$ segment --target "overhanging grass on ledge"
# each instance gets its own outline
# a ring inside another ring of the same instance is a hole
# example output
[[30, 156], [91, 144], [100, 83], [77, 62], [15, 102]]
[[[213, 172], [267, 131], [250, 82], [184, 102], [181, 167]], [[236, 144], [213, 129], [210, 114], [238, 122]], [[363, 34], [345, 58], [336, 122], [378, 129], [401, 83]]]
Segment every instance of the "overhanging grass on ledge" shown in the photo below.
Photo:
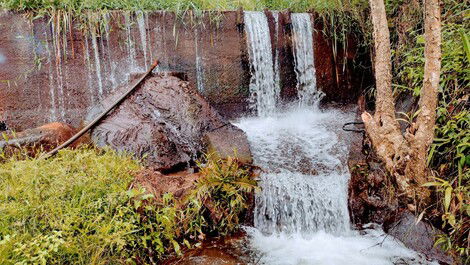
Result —
[[0, 6], [8, 10], [29, 11], [52, 10], [61, 9], [69, 11], [80, 12], [84, 10], [165, 10], [179, 12], [187, 10], [202, 10], [213, 11], [235, 10], [241, 8], [245, 10], [261, 10], [265, 9], [278, 10], [290, 9], [294, 12], [303, 12], [311, 10], [321, 11], [326, 10], [336, 10], [341, 9], [350, 3], [350, 0], [54, 0], [0, 0]]

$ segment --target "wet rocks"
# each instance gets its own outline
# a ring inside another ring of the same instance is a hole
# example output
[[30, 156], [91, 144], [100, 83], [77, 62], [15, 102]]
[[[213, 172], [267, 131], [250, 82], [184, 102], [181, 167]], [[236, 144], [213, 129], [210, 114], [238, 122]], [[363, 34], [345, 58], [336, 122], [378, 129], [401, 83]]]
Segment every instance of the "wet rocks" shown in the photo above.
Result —
[[218, 154], [220, 158], [237, 157], [240, 162], [245, 163], [252, 163], [252, 157], [249, 144], [247, 142], [245, 133], [237, 127], [231, 124], [225, 124], [227, 125], [215, 129], [211, 131], [206, 132], [204, 136], [204, 141], [207, 147], [207, 152], [212, 153]]
[[452, 259], [437, 247], [434, 247], [435, 237], [440, 231], [428, 223], [422, 220], [418, 223], [415, 215], [405, 209], [406, 205], [401, 205], [397, 197], [393, 188], [392, 180], [387, 174], [382, 164], [376, 160], [371, 152], [370, 145], [367, 140], [360, 145], [358, 144], [352, 146], [348, 162], [351, 174], [349, 185], [349, 196], [348, 200], [351, 220], [360, 230], [365, 224], [374, 223], [383, 225], [384, 231], [402, 242], [407, 247], [423, 254], [430, 259], [438, 260], [442, 264], [452, 264]]
[[398, 208], [398, 201], [393, 195], [392, 191], [388, 189], [387, 183], [389, 182], [385, 174], [385, 172], [378, 163], [361, 161], [362, 162], [355, 162], [354, 165], [350, 166], [351, 176], [349, 184], [349, 197], [348, 201], [351, 217], [351, 221], [359, 227], [365, 224], [372, 222], [382, 224], [388, 216], [395, 214]]
[[[51, 150], [60, 144], [66, 141], [76, 133], [76, 129], [67, 124], [58, 122], [54, 122], [35, 128], [31, 129], [27, 129], [23, 131], [16, 133], [11, 133], [6, 136], [0, 143], [0, 149], [7, 149], [12, 150], [16, 148], [25, 148], [30, 151], [36, 148], [42, 147], [41, 148], [46, 151]], [[79, 144], [76, 141], [73, 146]]]
[[398, 215], [397, 215], [394, 221], [390, 223], [386, 223], [384, 226], [386, 232], [403, 242], [405, 246], [421, 253], [425, 254], [428, 258], [437, 260], [442, 264], [453, 264], [452, 258], [444, 253], [440, 248], [434, 246], [434, 242], [436, 235], [444, 233], [424, 221], [417, 222], [417, 218], [413, 214], [408, 211], [405, 211]]
[[[192, 164], [205, 149], [206, 145], [203, 140], [204, 135], [216, 131], [224, 126], [233, 127], [221, 117], [200, 95], [197, 90], [192, 87], [188, 83], [169, 73], [160, 73], [147, 78], [141, 86], [97, 126], [92, 130], [92, 139], [99, 147], [108, 145], [117, 150], [122, 150], [135, 154], [138, 158], [143, 158], [145, 163], [157, 170], [170, 171], [180, 170]], [[241, 149], [246, 150], [244, 156], [252, 156], [245, 147], [248, 145], [246, 137], [243, 132], [233, 129], [225, 133], [226, 149]], [[99, 109], [93, 111], [96, 113], [112, 103], [126, 88], [121, 88], [104, 100]], [[238, 142], [230, 142], [230, 139], [238, 139]], [[222, 146], [220, 143], [212, 146]]]

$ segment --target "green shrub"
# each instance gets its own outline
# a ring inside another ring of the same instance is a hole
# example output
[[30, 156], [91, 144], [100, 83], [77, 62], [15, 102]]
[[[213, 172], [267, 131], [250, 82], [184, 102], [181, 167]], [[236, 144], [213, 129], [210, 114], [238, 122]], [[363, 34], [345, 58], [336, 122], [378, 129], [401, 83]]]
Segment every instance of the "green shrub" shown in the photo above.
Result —
[[210, 232], [216, 231], [220, 234], [227, 234], [237, 229], [240, 222], [239, 217], [249, 208], [250, 204], [249, 199], [257, 187], [257, 183], [253, 175], [251, 167], [245, 166], [235, 159], [231, 158], [224, 160], [220, 159], [214, 154], [206, 155], [205, 164], [199, 163], [200, 172], [203, 178], [199, 179], [195, 189], [189, 198], [195, 198], [206, 206], [205, 210], [210, 217], [211, 222], [208, 227]]
[[[156, 200], [143, 189], [129, 189], [135, 171], [141, 169], [139, 163], [127, 156], [108, 150], [82, 148], [77, 150], [63, 150], [55, 157], [49, 160], [29, 158], [22, 160], [11, 158], [0, 164], [0, 264], [129, 264], [136, 263], [153, 264], [173, 253], [180, 254], [183, 247], [190, 248], [197, 244], [208, 234], [226, 234], [238, 228], [239, 215], [249, 207], [245, 197], [254, 191], [255, 185], [251, 171], [231, 159], [227, 161], [210, 158], [206, 163], [215, 168], [225, 168], [223, 175], [202, 167], [203, 173], [194, 192], [181, 201], [168, 194]], [[211, 219], [209, 206], [206, 201], [211, 201], [217, 206], [224, 205], [224, 213], [218, 223]], [[224, 185], [222, 189], [216, 188], [219, 184], [209, 184], [215, 177]]]

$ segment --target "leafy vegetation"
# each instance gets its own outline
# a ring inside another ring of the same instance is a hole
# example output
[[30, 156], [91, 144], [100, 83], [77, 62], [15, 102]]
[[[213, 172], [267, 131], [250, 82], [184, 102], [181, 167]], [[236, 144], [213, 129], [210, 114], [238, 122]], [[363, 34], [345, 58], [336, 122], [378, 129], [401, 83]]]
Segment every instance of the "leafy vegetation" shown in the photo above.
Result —
[[[254, 190], [256, 185], [249, 170], [233, 159], [226, 161], [209, 158], [194, 192], [182, 200], [178, 200], [168, 193], [158, 200], [144, 190], [136, 188], [128, 189], [135, 171], [141, 169], [140, 164], [127, 156], [108, 150], [82, 148], [77, 150], [63, 150], [54, 158], [49, 160], [30, 158], [20, 160], [12, 157], [0, 165], [0, 264], [129, 264], [138, 263], [153, 264], [173, 253], [180, 253], [183, 247], [193, 247], [208, 234], [225, 234], [237, 229], [240, 219], [238, 215], [247, 210], [249, 206], [247, 199]], [[226, 207], [215, 223], [211, 218], [211, 211], [222, 208], [213, 208], [206, 203], [210, 201], [217, 207]]]
[[[83, 257], [70, 250], [77, 246], [67, 241], [71, 232], [57, 229], [57, 220], [43, 234], [39, 229], [48, 218], [47, 214], [32, 223], [39, 226], [28, 231], [9, 227], [16, 222], [8, 221], [9, 226], [2, 225], [0, 232], [0, 254], [9, 253], [8, 259], [15, 260], [11, 253], [20, 253], [25, 257], [34, 257], [38, 260], [53, 260], [60, 253], [61, 257], [71, 257], [75, 260], [90, 261], [92, 256], [113, 262], [116, 248], [125, 249], [119, 260], [126, 256], [134, 258], [146, 255], [155, 260], [172, 251], [180, 252], [181, 245], [190, 246], [192, 241], [210, 232], [228, 233], [237, 227], [239, 214], [247, 207], [246, 194], [254, 189], [250, 179], [243, 177], [247, 173], [234, 161], [221, 162], [209, 157], [208, 162], [201, 171], [207, 177], [200, 181], [194, 193], [183, 202], [176, 200], [168, 194], [159, 205], [146, 203], [149, 198], [142, 190], [121, 194], [122, 188], [114, 195], [107, 195], [105, 204], [120, 205], [118, 218], [129, 231], [121, 245], [110, 239], [99, 251], [85, 244], [88, 255]], [[462, 263], [469, 263], [470, 199], [469, 182], [470, 176], [469, 131], [470, 115], [468, 102], [470, 75], [470, 26], [468, 0], [442, 0], [442, 65], [439, 103], [434, 142], [429, 152], [428, 163], [433, 172], [427, 185], [434, 190], [433, 201], [426, 211], [426, 216], [441, 226], [445, 233], [435, 242], [455, 257], [463, 259]], [[371, 32], [367, 0], [242, 0], [238, 1], [226, 0], [64, 0], [51, 1], [45, 0], [0, 0], [0, 7], [20, 11], [31, 11], [36, 14], [48, 14], [56, 17], [57, 28], [67, 32], [73, 19], [70, 14], [84, 14], [90, 11], [106, 12], [110, 10], [169, 10], [185, 16], [189, 11], [199, 14], [204, 10], [212, 11], [233, 10], [262, 10], [266, 8], [274, 10], [290, 9], [295, 12], [314, 10], [323, 14], [320, 18], [326, 26], [324, 31], [332, 40], [334, 55], [346, 43], [346, 35], [352, 33], [359, 37], [362, 47], [371, 50]], [[421, 91], [424, 69], [424, 36], [422, 3], [417, 0], [386, 0], [393, 52], [393, 79], [396, 96], [403, 94], [418, 97]], [[407, 113], [401, 114], [408, 125], [413, 123], [419, 110], [414, 109]], [[37, 160], [27, 160], [23, 162], [8, 161], [1, 167], [4, 172], [5, 166], [24, 163], [47, 163]], [[120, 238], [109, 231], [92, 227], [94, 232], [99, 231], [116, 240]], [[105, 226], [113, 226], [117, 219], [109, 220], [102, 218], [100, 222]], [[90, 24], [99, 24], [99, 15], [93, 16], [86, 15], [87, 19], [93, 18]], [[79, 223], [80, 231], [86, 234], [89, 223]], [[59, 176], [79, 176], [79, 171], [73, 173], [66, 171]], [[48, 246], [44, 252], [37, 255], [38, 246]], [[73, 164], [73, 156], [66, 151], [60, 157], [68, 156]], [[182, 230], [173, 226], [177, 221], [183, 223]], [[122, 164], [131, 168], [139, 166], [127, 162]], [[124, 175], [122, 182], [129, 183], [129, 175]], [[117, 156], [106, 152], [95, 157], [104, 156]], [[58, 158], [51, 163], [65, 163]], [[34, 173], [32, 166], [24, 172]], [[232, 169], [242, 175], [231, 175]], [[5, 182], [3, 172], [0, 186]], [[6, 206], [0, 202], [2, 212]], [[103, 210], [90, 208], [90, 212]], [[79, 151], [82, 155], [91, 151]], [[50, 182], [38, 179], [38, 183]], [[12, 231], [24, 231], [16, 235]], [[146, 249], [145, 255], [138, 249]], [[94, 177], [101, 178], [99, 171]], [[2, 200], [10, 199], [3, 194]], [[83, 26], [89, 26], [89, 19]], [[11, 203], [19, 203], [14, 198]], [[57, 168], [63, 164], [54, 164]], [[29, 194], [29, 190], [20, 193]], [[83, 188], [75, 187], [78, 191]]]
[[[432, 187], [435, 192], [432, 204], [428, 206], [427, 216], [441, 227], [446, 232], [437, 239], [436, 244], [441, 246], [464, 264], [470, 262], [469, 255], [470, 247], [469, 243], [470, 233], [470, 192], [469, 188], [470, 172], [470, 115], [468, 101], [470, 85], [470, 52], [469, 47], [470, 26], [468, 1], [443, 0], [442, 13], [442, 65], [438, 107], [434, 142], [429, 151], [428, 164], [433, 171], [426, 186]], [[392, 19], [390, 25], [395, 28], [390, 32], [397, 32], [392, 37], [392, 43], [394, 47], [394, 83], [396, 95], [403, 93], [415, 97], [419, 96], [422, 85], [424, 69], [424, 45], [422, 8], [418, 1], [407, 1], [395, 0], [388, 2], [388, 10]], [[406, 123], [411, 123], [419, 110], [414, 109], [403, 115], [410, 118]]]

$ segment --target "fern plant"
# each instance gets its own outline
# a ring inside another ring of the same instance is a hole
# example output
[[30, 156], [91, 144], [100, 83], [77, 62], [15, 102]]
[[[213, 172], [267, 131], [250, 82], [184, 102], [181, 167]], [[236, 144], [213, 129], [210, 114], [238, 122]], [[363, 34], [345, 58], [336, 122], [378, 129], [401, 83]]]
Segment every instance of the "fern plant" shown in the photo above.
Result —
[[198, 180], [192, 195], [200, 201], [210, 218], [211, 222], [209, 225], [209, 231], [218, 231], [219, 234], [226, 234], [238, 228], [242, 212], [246, 211], [250, 206], [249, 198], [257, 188], [257, 182], [253, 173], [251, 166], [244, 165], [234, 158], [229, 157], [227, 160], [220, 159], [216, 154], [209, 154], [205, 156], [205, 163], [197, 162], [200, 169], [200, 173], [203, 177]]

